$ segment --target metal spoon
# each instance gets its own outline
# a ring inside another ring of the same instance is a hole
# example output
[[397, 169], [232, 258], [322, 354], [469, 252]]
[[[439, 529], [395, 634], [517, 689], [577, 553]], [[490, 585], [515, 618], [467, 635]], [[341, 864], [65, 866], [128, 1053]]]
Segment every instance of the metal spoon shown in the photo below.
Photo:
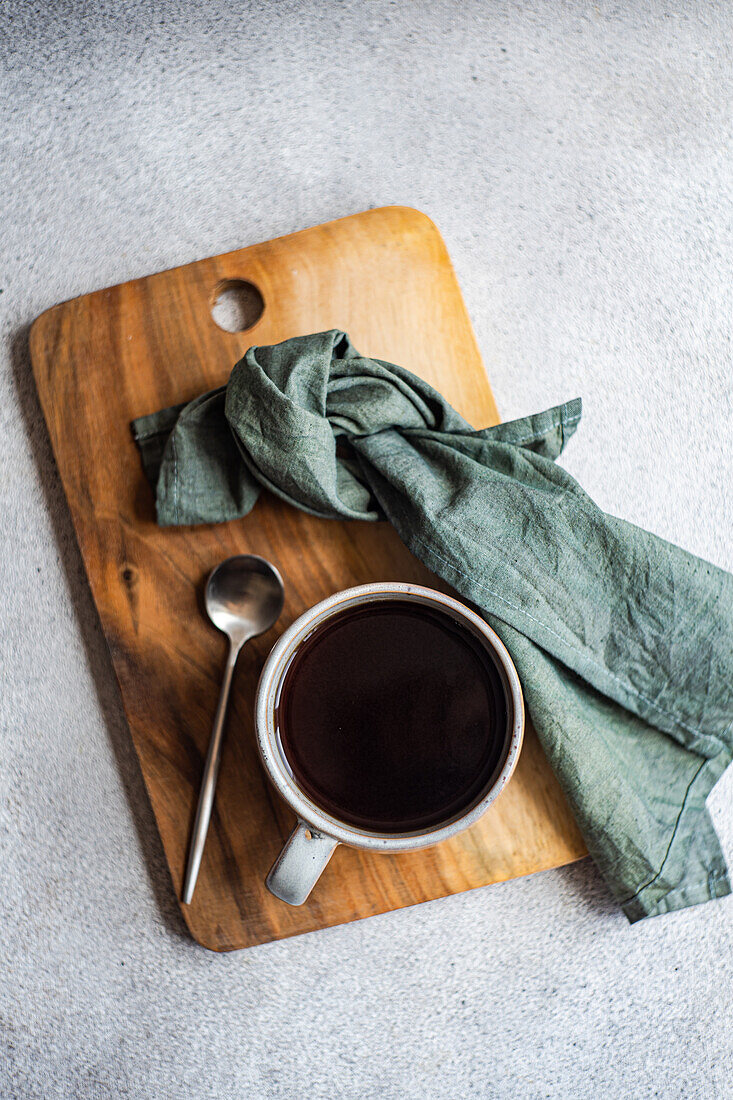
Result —
[[211, 572], [206, 585], [205, 598], [206, 610], [213, 624], [229, 637], [230, 647], [205, 766], [185, 876], [182, 899], [185, 904], [190, 904], [194, 892], [204, 848], [212, 810], [221, 754], [226, 713], [233, 673], [239, 653], [244, 643], [270, 629], [281, 613], [284, 599], [283, 582], [276, 568], [262, 558], [254, 555], [238, 555], [225, 560]]

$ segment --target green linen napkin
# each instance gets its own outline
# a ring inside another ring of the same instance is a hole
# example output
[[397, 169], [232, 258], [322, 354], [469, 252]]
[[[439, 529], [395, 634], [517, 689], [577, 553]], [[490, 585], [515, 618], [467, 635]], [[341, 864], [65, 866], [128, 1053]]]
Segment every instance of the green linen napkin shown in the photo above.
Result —
[[159, 524], [212, 523], [241, 517], [251, 509], [262, 487], [319, 517], [390, 521], [412, 553], [479, 609], [506, 644], [516, 664], [534, 726], [572, 808], [592, 856], [631, 921], [730, 893], [728, 871], [706, 807], [706, 796], [732, 758], [733, 731], [733, 576], [598, 508], [569, 474], [554, 463], [582, 416], [579, 400], [513, 422], [475, 431], [433, 388], [401, 367], [359, 355], [343, 332], [329, 331], [250, 350], [233, 369], [228, 385], [182, 406], [140, 418], [132, 425], [146, 472], [155, 488]]

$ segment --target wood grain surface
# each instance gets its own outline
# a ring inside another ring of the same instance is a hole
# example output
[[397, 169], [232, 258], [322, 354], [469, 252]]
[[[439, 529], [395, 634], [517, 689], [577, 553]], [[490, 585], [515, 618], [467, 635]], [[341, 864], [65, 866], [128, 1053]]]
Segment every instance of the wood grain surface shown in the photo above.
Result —
[[[36, 382], [93, 593], [116, 670], [125, 709], [176, 890], [180, 891], [202, 769], [225, 659], [226, 641], [203, 617], [202, 590], [208, 571], [223, 558], [242, 551], [259, 554], [275, 562], [286, 582], [285, 611], [274, 629], [244, 648], [236, 675], [215, 808], [194, 902], [181, 908], [193, 938], [210, 949], [231, 950], [349, 921], [562, 864], [584, 856], [586, 849], [533, 731], [529, 729], [516, 773], [506, 790], [477, 825], [453, 840], [423, 851], [386, 857], [339, 847], [307, 904], [293, 909], [265, 890], [265, 875], [294, 824], [294, 816], [275, 794], [259, 764], [253, 733], [253, 699], [260, 667], [279, 633], [306, 608], [341, 588], [373, 581], [413, 581], [450, 591], [411, 556], [388, 525], [324, 521], [305, 515], [265, 493], [245, 520], [207, 527], [159, 529], [129, 425], [132, 418], [183, 401], [221, 384], [248, 347], [335, 327], [347, 330], [361, 352], [401, 364], [431, 382], [477, 427], [499, 418], [443, 238], [429, 219], [415, 210], [390, 206], [90, 294], [54, 307], [35, 320], [30, 337]], [[266, 303], [260, 320], [246, 332], [226, 333], [211, 318], [212, 303], [229, 279], [253, 282]]]

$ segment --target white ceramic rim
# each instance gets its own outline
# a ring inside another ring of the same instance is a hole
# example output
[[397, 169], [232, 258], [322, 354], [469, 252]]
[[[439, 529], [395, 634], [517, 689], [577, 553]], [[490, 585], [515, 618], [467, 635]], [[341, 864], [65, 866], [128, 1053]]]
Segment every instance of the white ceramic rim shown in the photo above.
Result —
[[[352, 847], [374, 850], [397, 852], [425, 847], [447, 839], [474, 824], [495, 800], [509, 781], [518, 760], [524, 733], [524, 702], [519, 678], [509, 653], [499, 637], [484, 620], [459, 601], [441, 592], [414, 584], [390, 582], [377, 582], [340, 591], [307, 610], [281, 635], [268, 656], [259, 679], [255, 705], [255, 725], [258, 748], [264, 768], [279, 793], [306, 825]], [[469, 625], [481, 638], [496, 658], [512, 708], [509, 746], [504, 764], [489, 788], [471, 808], [446, 822], [416, 832], [391, 834], [373, 832], [346, 824], [323, 810], [299, 787], [290, 770], [279, 741], [275, 723], [276, 702], [285, 671], [296, 647], [328, 618], [348, 607], [385, 598], [432, 604], [449, 612]]]

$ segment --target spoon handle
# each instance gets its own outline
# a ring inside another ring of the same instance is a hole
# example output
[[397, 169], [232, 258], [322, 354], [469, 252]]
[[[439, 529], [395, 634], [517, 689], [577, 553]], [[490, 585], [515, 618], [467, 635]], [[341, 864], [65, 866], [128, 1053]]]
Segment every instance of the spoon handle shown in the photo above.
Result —
[[233, 673], [241, 646], [231, 643], [220, 692], [217, 709], [207, 755], [192, 836], [183, 888], [182, 900], [184, 904], [190, 904], [194, 892], [204, 849], [212, 811], [221, 755], [225, 722]]

